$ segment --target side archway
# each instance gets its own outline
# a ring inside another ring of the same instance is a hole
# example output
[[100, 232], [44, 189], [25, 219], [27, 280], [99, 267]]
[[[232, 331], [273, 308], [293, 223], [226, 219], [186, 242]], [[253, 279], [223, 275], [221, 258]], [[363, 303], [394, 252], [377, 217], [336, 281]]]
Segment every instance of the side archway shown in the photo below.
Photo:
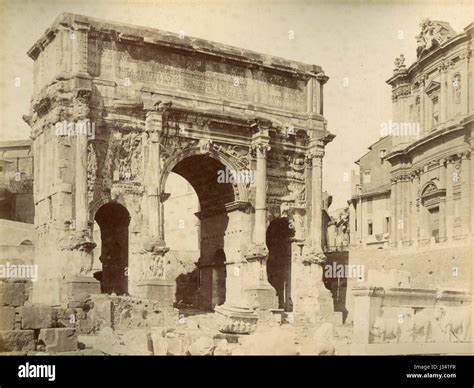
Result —
[[127, 209], [123, 206], [115, 202], [110, 202], [101, 206], [95, 214], [95, 220], [99, 226], [100, 230], [101, 246], [101, 254], [99, 259], [102, 264], [102, 270], [94, 275], [101, 282], [101, 292], [109, 294], [114, 293], [118, 295], [123, 295], [128, 293], [128, 280], [127, 273], [129, 253], [129, 233], [128, 229], [130, 221], [130, 215]]
[[269, 283], [274, 287], [277, 293], [279, 308], [289, 311], [293, 311], [293, 304], [291, 296], [291, 261], [292, 253], [291, 244], [294, 233], [287, 218], [277, 218], [270, 223], [266, 233], [266, 243], [269, 251], [267, 265], [267, 274]]

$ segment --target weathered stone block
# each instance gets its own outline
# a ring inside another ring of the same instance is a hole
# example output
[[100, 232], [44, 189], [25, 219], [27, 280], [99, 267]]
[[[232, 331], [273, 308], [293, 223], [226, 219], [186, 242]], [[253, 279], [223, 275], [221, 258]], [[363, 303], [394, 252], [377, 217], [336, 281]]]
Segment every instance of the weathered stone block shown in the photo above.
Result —
[[64, 293], [63, 297], [67, 300], [78, 300], [86, 298], [90, 295], [96, 294], [100, 294], [100, 282], [95, 279], [91, 277], [75, 277], [77, 278], [68, 279], [64, 281], [63, 293]]
[[23, 305], [26, 299], [25, 282], [10, 282], [0, 281], [0, 305], [7, 306], [13, 306], [15, 307]]
[[66, 309], [61, 307], [54, 307], [52, 312], [53, 316], [53, 320], [58, 320], [62, 319], [66, 316], [65, 311], [66, 313]]
[[7, 331], [0, 331], [0, 352], [21, 351], [31, 351], [35, 350], [36, 344], [35, 338], [33, 330], [9, 330]]
[[67, 306], [69, 308], [86, 308], [87, 304], [88, 305], [86, 301], [83, 299], [80, 299], [76, 300], [72, 300], [68, 301]]
[[238, 343], [240, 335], [234, 334], [223, 333], [219, 333], [213, 337], [216, 342], [222, 339], [226, 340], [228, 344], [234, 344]]
[[2, 306], [4, 307], [0, 307], [0, 330], [13, 330], [15, 327], [15, 307], [8, 307]]
[[53, 308], [54, 327], [62, 328], [67, 327], [72, 328], [76, 327], [76, 321], [75, 310], [70, 308], [64, 309], [66, 308]]
[[153, 348], [153, 354], [156, 355], [167, 355], [167, 343], [166, 339], [162, 336], [162, 333], [158, 331], [155, 331], [151, 333], [151, 337]]
[[226, 356], [227, 355], [231, 355], [231, 349], [229, 346], [228, 342], [224, 339], [221, 339], [217, 341], [217, 344], [213, 352], [213, 355], [217, 356], [222, 355]]
[[183, 341], [181, 337], [177, 335], [169, 335], [172, 333], [169, 333], [166, 338], [167, 345], [166, 346], [166, 350], [168, 355], [184, 355], [184, 350]]
[[41, 329], [38, 339], [38, 342], [44, 344], [46, 352], [64, 352], [77, 350], [78, 347], [77, 336], [75, 329], [67, 328], [50, 328], [48, 329]]
[[196, 341], [192, 343], [187, 352], [191, 355], [199, 355], [203, 356], [208, 355], [212, 355], [213, 351], [215, 347], [213, 339], [209, 337], [203, 336]]
[[92, 299], [94, 306], [88, 313], [88, 317], [92, 320], [94, 328], [98, 331], [105, 327], [112, 327], [112, 303], [110, 299], [105, 295], [98, 295], [92, 297]]
[[92, 333], [93, 329], [93, 325], [92, 320], [88, 319], [81, 319], [76, 322], [76, 329], [79, 335], [80, 334], [88, 334]]
[[97, 335], [83, 334], [78, 333], [78, 347], [81, 349], [90, 349], [95, 348], [96, 341], [97, 339]]
[[260, 331], [257, 330], [255, 333], [248, 336], [243, 336], [239, 338], [239, 342], [242, 346], [243, 353], [247, 355], [297, 355], [296, 342], [296, 335], [293, 327], [283, 328], [285, 327], [276, 327]]
[[301, 354], [308, 355], [335, 355], [334, 338], [334, 326], [330, 323], [326, 322], [317, 328], [312, 336], [312, 338], [308, 338], [303, 344]]
[[21, 330], [21, 329], [22, 311], [23, 307], [15, 307], [15, 324], [14, 329], [17, 330]]
[[123, 341], [125, 345], [127, 354], [132, 355], [153, 355], [153, 350], [151, 337], [149, 337], [146, 330], [137, 329], [133, 329], [125, 332], [123, 336]]
[[175, 299], [175, 283], [170, 281], [162, 280], [148, 280], [142, 282], [137, 285], [138, 291], [141, 297], [151, 300], [161, 301], [159, 302], [164, 306], [173, 306]]
[[53, 319], [53, 310], [51, 307], [43, 305], [33, 305], [31, 306], [25, 306], [21, 309], [22, 319], [22, 329], [38, 329], [49, 328], [53, 327], [54, 320]]
[[81, 308], [75, 308], [73, 314], [74, 312], [76, 320], [81, 320], [86, 318], [86, 314], [84, 310]]
[[95, 344], [95, 349], [99, 350], [108, 355], [113, 355], [126, 354], [126, 350], [121, 341], [118, 335], [109, 327], [102, 328], [97, 337]]

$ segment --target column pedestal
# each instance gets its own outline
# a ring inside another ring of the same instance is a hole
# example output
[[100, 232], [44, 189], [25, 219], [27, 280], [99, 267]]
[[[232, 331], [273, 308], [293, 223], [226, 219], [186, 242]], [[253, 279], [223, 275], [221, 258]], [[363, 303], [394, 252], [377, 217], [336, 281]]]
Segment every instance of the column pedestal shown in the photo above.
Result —
[[73, 277], [74, 278], [65, 279], [63, 283], [62, 294], [62, 300], [65, 301], [77, 300], [82, 299], [94, 294], [101, 294], [100, 282], [94, 278], [90, 277], [83, 276]]
[[151, 237], [145, 242], [142, 254], [142, 258], [145, 262], [145, 266], [142, 280], [137, 283], [137, 292], [140, 297], [160, 302], [163, 306], [172, 307], [175, 301], [175, 282], [166, 278], [166, 269], [167, 263], [166, 254], [169, 250], [162, 239]]
[[296, 256], [292, 263], [292, 268], [294, 280], [298, 287], [293, 290], [293, 297], [295, 321], [297, 324], [312, 325], [322, 321], [334, 321], [335, 319], [333, 300], [331, 293], [324, 285], [323, 280], [323, 267], [326, 262], [326, 257], [322, 252], [318, 252], [313, 246], [303, 246], [302, 253]]
[[143, 298], [153, 300], [160, 302], [163, 306], [173, 306], [175, 299], [175, 282], [163, 279], [146, 279], [137, 284], [138, 294]]
[[275, 290], [268, 281], [266, 270], [266, 263], [268, 256], [268, 250], [264, 244], [251, 244], [248, 248], [247, 252], [244, 253], [244, 256], [247, 261], [247, 272], [251, 278], [247, 279], [250, 285], [244, 288], [244, 294], [246, 297], [250, 308], [265, 310], [278, 308], [278, 298]]

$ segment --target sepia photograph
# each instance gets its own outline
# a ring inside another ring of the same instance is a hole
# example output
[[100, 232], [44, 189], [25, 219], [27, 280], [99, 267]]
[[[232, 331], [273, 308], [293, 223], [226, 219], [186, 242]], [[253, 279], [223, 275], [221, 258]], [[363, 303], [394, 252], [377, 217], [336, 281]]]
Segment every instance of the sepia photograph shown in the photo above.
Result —
[[[77, 358], [100, 367], [105, 360], [116, 368], [143, 361], [151, 371], [170, 358], [137, 358], [128, 356], [227, 356], [230, 365], [246, 359], [232, 356], [291, 356], [291, 364], [315, 367], [371, 363], [365, 360], [401, 360], [385, 356], [407, 356], [404, 366], [392, 366], [401, 384], [474, 384], [472, 305], [474, 221], [474, 0], [414, 1], [356, 0], [133, 0], [0, 0], [0, 357], [0, 384], [10, 376], [16, 384], [58, 383]], [[471, 367], [460, 368], [467, 358]]]

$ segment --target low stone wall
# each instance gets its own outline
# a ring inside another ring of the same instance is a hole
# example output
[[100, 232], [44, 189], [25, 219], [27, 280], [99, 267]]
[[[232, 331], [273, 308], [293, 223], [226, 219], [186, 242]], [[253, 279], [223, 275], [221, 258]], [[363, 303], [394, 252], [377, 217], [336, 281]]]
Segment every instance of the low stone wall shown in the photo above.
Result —
[[115, 330], [127, 330], [141, 328], [175, 326], [178, 321], [178, 310], [164, 306], [156, 301], [139, 298], [124, 296], [96, 295], [91, 295], [90, 301], [93, 307], [88, 315], [92, 322], [93, 332], [96, 332], [103, 327], [109, 327]]
[[31, 283], [27, 281], [11, 280], [0, 281], [0, 353], [10, 352], [33, 353], [37, 352], [58, 353], [75, 351], [81, 349], [82, 345], [78, 340], [78, 335], [94, 335], [106, 328], [119, 331], [129, 331], [137, 329], [150, 329], [156, 327], [173, 327], [177, 325], [178, 319], [178, 310], [164, 306], [155, 301], [131, 297], [110, 295], [89, 295], [70, 300], [63, 306], [51, 306], [40, 304], [33, 304], [29, 302], [30, 287]]
[[71, 318], [61, 315], [59, 309], [44, 305], [34, 305], [28, 304], [29, 294], [29, 282], [25, 281], [1, 280], [0, 285], [0, 353], [11, 352], [25, 353], [38, 351], [52, 353], [78, 350], [77, 334], [75, 327], [69, 327], [62, 322]]
[[[468, 292], [449, 290], [421, 289], [409, 288], [390, 288], [361, 286], [353, 289], [354, 305], [353, 353], [360, 354], [382, 354], [433, 353], [468, 353], [472, 350], [471, 296]], [[452, 344], [457, 343], [457, 347], [450, 345], [449, 350], [444, 350], [440, 344]], [[405, 344], [402, 350], [398, 344]], [[380, 345], [373, 348], [372, 344]], [[419, 343], [426, 344], [420, 347]]]
[[353, 318], [354, 302], [351, 288], [366, 284], [370, 270], [376, 270], [388, 272], [392, 270], [410, 272], [411, 287], [425, 289], [441, 288], [446, 289], [471, 290], [471, 273], [472, 251], [469, 245], [463, 246], [439, 247], [404, 249], [389, 249], [371, 250], [357, 249], [346, 252], [327, 253], [329, 263], [335, 262], [336, 264], [352, 266], [360, 266], [364, 274], [362, 281], [354, 277], [342, 277], [338, 283], [336, 278], [326, 280], [326, 285], [332, 290], [333, 298], [337, 299], [335, 306], [335, 311], [342, 311], [347, 317], [346, 322], [351, 322]]

